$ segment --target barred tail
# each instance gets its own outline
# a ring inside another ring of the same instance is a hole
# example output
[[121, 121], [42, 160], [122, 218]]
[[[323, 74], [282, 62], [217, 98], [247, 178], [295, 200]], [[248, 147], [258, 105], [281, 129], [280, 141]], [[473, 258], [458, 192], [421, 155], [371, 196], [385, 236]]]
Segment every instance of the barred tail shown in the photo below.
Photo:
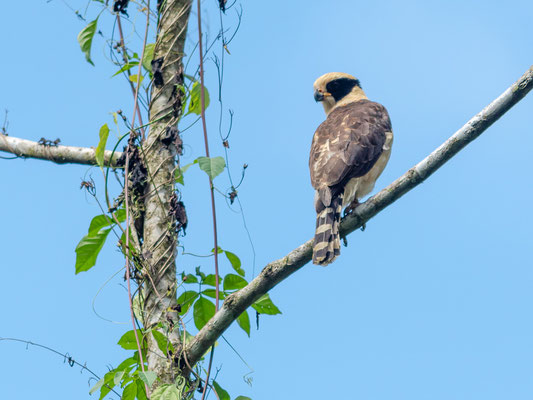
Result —
[[342, 205], [342, 196], [332, 199], [330, 207], [327, 207], [318, 213], [316, 221], [316, 229], [313, 247], [313, 263], [319, 265], [326, 266], [335, 260], [340, 254], [340, 245], [339, 228]]

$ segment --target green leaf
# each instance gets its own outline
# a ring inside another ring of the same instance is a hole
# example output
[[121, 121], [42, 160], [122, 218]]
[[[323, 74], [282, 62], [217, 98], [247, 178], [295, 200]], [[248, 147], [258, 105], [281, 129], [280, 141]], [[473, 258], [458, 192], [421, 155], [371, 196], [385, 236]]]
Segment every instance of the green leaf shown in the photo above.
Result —
[[101, 387], [99, 400], [103, 399], [115, 386], [114, 381], [113, 383], [115, 372], [114, 370], [111, 370], [104, 375], [104, 383], [102, 387]]
[[[136, 360], [137, 366], [138, 369], [142, 369], [140, 367], [140, 361], [139, 352], [140, 351], [136, 350], [133, 355], [132, 358]], [[145, 347], [144, 349], [143, 347], [142, 352], [143, 359], [145, 362], [146, 364], [147, 357], [146, 352], [147, 354]]]
[[135, 358], [130, 357], [121, 362], [121, 364], [114, 370], [119, 371], [123, 371], [127, 369], [138, 362], [137, 361]]
[[88, 270], [94, 266], [98, 255], [103, 246], [108, 235], [111, 230], [111, 228], [101, 230], [93, 236], [89, 235], [84, 236], [78, 244], [75, 250], [76, 254], [75, 273], [77, 274], [80, 272]]
[[[88, 235], [84, 236], [76, 247], [76, 274], [83, 271], [87, 271], [95, 265], [97, 257], [111, 229], [102, 229], [115, 224], [114, 220], [104, 214], [93, 217], [89, 227]], [[115, 214], [118, 220], [122, 223], [125, 219], [125, 209], [119, 209]]]
[[[138, 75], [137, 74], [133, 74], [129, 76], [129, 80], [134, 83], [136, 84], [138, 79]], [[141, 74], [140, 76], [140, 80], [139, 83], [143, 83], [142, 82], [144, 78]]]
[[107, 386], [103, 386], [100, 391], [100, 395], [99, 400], [101, 400], [107, 396], [108, 395], [112, 388], [109, 387], [109, 385], [105, 385]]
[[82, 51], [85, 55], [86, 60], [92, 65], [94, 66], [94, 64], [90, 57], [91, 47], [94, 35], [96, 31], [98, 18], [89, 23], [86, 27], [82, 29], [77, 38], [77, 39]]
[[161, 350], [163, 354], [167, 355], [169, 350], [173, 352], [174, 352], [174, 348], [172, 344], [165, 335], [161, 332], [154, 329], [151, 332], [158, 345], [159, 349]]
[[116, 211], [115, 214], [116, 217], [119, 222], [124, 222], [126, 219], [126, 210], [122, 208]]
[[231, 252], [225, 250], [225, 254], [227, 258], [230, 262], [234, 270], [240, 275], [244, 277], [245, 276], [245, 272], [241, 267], [241, 262], [238, 256]]
[[112, 221], [111, 217], [104, 215], [106, 214], [102, 214], [97, 216], [96, 216], [92, 219], [89, 227], [88, 234], [90, 236], [95, 236], [101, 229], [111, 225], [113, 224], [113, 219]]
[[132, 304], [133, 311], [135, 316], [138, 320], [143, 320], [142, 317], [144, 304], [144, 300], [140, 298], [139, 292], [138, 292], [133, 299]]
[[[128, 350], [138, 350], [135, 334], [133, 330], [129, 330], [131, 331], [126, 332], [119, 340], [117, 344], [121, 346], [123, 349]], [[141, 346], [142, 348], [142, 333], [138, 330], [137, 330]]]
[[191, 274], [186, 274], [188, 275], [182, 274], [182, 280], [185, 284], [189, 284], [198, 283], [198, 280], [196, 276]]
[[[203, 285], [216, 286], [216, 278], [214, 274], [209, 274], [203, 278], [201, 282]], [[220, 282], [223, 280], [219, 277]]]
[[129, 383], [124, 389], [121, 399], [122, 400], [134, 400], [137, 395], [137, 384], [134, 382]]
[[270, 315], [281, 314], [281, 312], [273, 303], [270, 298], [268, 294], [265, 294], [256, 301], [252, 306], [255, 310], [261, 314], [266, 314]]
[[229, 393], [222, 388], [216, 381], [213, 381], [213, 385], [216, 392], [219, 400], [231, 400], [230, 397]]
[[116, 371], [115, 375], [114, 376], [113, 381], [115, 385], [115, 386], [119, 384], [122, 380], [123, 377], [125, 373], [125, 371]]
[[252, 400], [252, 399], [246, 396], [241, 396], [243, 395], [239, 396], [234, 400]]
[[90, 389], [89, 394], [91, 395], [97, 391], [104, 385], [106, 379], [102, 378]]
[[147, 400], [146, 391], [144, 383], [139, 379], [138, 379], [135, 381], [137, 386], [137, 399], [140, 400]]
[[148, 387], [151, 388], [151, 387], [157, 378], [157, 373], [153, 371], [144, 371], [146, 372], [139, 371], [139, 376]]
[[177, 303], [181, 305], [181, 312], [179, 313], [181, 316], [185, 314], [190, 308], [192, 305], [194, 301], [199, 295], [197, 292], [193, 291], [186, 291], [180, 295], [177, 301]]
[[237, 322], [240, 327], [247, 333], [248, 337], [250, 337], [250, 320], [248, 312], [246, 310], [237, 318]]
[[200, 297], [195, 303], [193, 312], [195, 325], [199, 331], [212, 317], [215, 313], [215, 305], [205, 297]]
[[207, 173], [211, 180], [212, 180], [221, 173], [224, 169], [226, 165], [225, 161], [223, 157], [218, 156], [213, 158], [205, 157], [201, 157], [197, 158], [195, 162], [199, 164], [200, 169]]
[[168, 384], [164, 384], [155, 389], [152, 393], [151, 400], [181, 400], [181, 393], [175, 385]]
[[[190, 100], [188, 109], [187, 114], [193, 113], [199, 115], [201, 114], [201, 84], [199, 81], [195, 81], [190, 92]], [[209, 94], [206, 87], [204, 87], [204, 93], [205, 109], [207, 109], [209, 105], [210, 101]]]
[[131, 61], [122, 66], [116, 73], [111, 76], [112, 77], [113, 77], [133, 68], [133, 67], [138, 66], [139, 63], [135, 61]]
[[145, 46], [142, 64], [145, 69], [151, 73], [152, 73], [152, 70], [151, 63], [153, 59], [154, 55], [155, 44], [153, 42], [152, 44], [148, 44]]
[[232, 274], [227, 274], [224, 278], [224, 285], [223, 283], [224, 290], [231, 290], [240, 289], [246, 286], [248, 283], [245, 279], [238, 275]]
[[194, 164], [195, 163], [190, 163], [182, 167], [176, 169], [175, 174], [175, 178], [176, 182], [182, 184], [180, 185], [184, 185], [184, 175], [188, 168]]
[[[120, 383], [120, 387], [123, 388], [128, 384], [134, 381], [134, 379], [130, 374], [130, 370], [127, 370]], [[137, 379], [136, 377], [135, 379]]]
[[[214, 289], [206, 289], [202, 291], [202, 294], [212, 298], [216, 298], [216, 290]], [[223, 299], [225, 298], [225, 294], [223, 291], [219, 291], [219, 299]]]
[[95, 158], [98, 165], [103, 168], [104, 164], [104, 156], [106, 143], [109, 135], [109, 128], [107, 124], [105, 124], [100, 128], [99, 135], [99, 142], [97, 147], [95, 151]]

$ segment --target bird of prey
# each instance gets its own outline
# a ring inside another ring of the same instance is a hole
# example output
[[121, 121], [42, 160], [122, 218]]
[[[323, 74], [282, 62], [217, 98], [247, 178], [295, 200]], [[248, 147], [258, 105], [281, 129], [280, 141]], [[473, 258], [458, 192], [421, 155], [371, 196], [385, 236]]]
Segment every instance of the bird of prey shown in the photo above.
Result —
[[312, 185], [315, 189], [316, 229], [313, 248], [313, 263], [324, 266], [334, 261], [340, 254], [339, 226], [342, 210], [345, 206], [345, 214], [350, 213], [359, 204], [358, 200], [370, 193], [389, 159], [393, 137], [391, 124], [387, 110], [381, 104], [368, 100], [361, 87], [359, 80], [349, 74], [333, 72], [319, 77], [314, 84], [314, 97], [317, 102], [322, 102], [327, 118], [317, 129], [313, 138], [310, 154], [309, 165]]

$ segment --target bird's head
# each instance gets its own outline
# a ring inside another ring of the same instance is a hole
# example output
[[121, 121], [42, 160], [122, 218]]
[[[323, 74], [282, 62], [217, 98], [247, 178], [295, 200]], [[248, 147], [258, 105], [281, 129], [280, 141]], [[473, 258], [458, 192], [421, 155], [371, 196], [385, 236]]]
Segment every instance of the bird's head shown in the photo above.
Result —
[[335, 108], [335, 107], [345, 105], [352, 102], [367, 98], [361, 87], [359, 80], [351, 75], [345, 73], [335, 72], [322, 75], [314, 83], [314, 97], [317, 102], [321, 102], [327, 115]]

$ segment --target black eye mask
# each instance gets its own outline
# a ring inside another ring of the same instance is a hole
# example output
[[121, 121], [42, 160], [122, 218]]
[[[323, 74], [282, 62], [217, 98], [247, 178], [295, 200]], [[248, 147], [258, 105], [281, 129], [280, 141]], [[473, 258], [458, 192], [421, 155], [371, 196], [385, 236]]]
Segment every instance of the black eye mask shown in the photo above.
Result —
[[326, 90], [332, 95], [336, 102], [337, 102], [347, 95], [355, 86], [361, 87], [358, 79], [354, 79], [346, 78], [340, 78], [334, 80], [330, 82], [326, 85]]

